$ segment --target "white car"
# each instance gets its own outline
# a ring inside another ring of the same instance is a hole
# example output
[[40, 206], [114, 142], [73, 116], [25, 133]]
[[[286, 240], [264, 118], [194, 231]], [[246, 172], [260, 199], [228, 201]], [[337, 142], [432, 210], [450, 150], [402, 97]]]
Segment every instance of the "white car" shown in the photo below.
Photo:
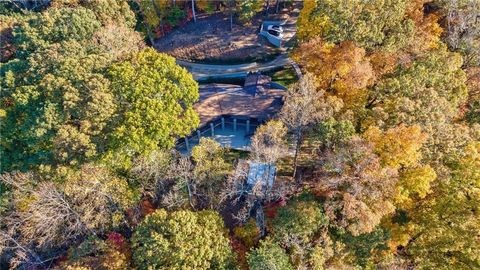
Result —
[[276, 37], [281, 38], [283, 37], [283, 28], [281, 26], [277, 25], [269, 25], [267, 28], [267, 32], [271, 35], [272, 35]]
[[283, 30], [282, 26], [278, 25], [269, 25], [267, 28], [267, 30], [272, 30], [277, 31], [281, 33], [283, 32]]

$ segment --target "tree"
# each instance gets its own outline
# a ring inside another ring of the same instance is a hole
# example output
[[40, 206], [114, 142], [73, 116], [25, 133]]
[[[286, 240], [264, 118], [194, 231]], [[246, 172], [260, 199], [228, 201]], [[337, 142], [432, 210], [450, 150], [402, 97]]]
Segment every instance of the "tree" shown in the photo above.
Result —
[[253, 137], [251, 141], [251, 150], [255, 160], [262, 162], [265, 162], [269, 164], [274, 164], [277, 160], [285, 155], [287, 151], [287, 146], [285, 138], [286, 136], [287, 130], [283, 123], [275, 120], [272, 120], [257, 128]]
[[372, 50], [380, 46], [393, 51], [404, 46], [409, 41], [414, 29], [414, 23], [406, 15], [408, 1], [378, 0], [366, 2], [360, 0], [339, 2], [325, 0], [317, 1], [314, 6], [308, 4], [308, 9], [303, 17], [301, 26], [311, 29], [309, 31], [300, 29], [302, 42], [315, 37], [322, 37], [327, 41], [337, 44], [343, 41], [351, 40], [358, 46], [368, 50]]
[[230, 269], [233, 262], [233, 256], [226, 233], [223, 227], [223, 222], [220, 216], [214, 212], [208, 211], [193, 212], [184, 210], [168, 213], [164, 209], [159, 209], [147, 216], [143, 222], [136, 229], [132, 240], [133, 254], [134, 262], [139, 269], [162, 268], [175, 269], [184, 269], [188, 268], [203, 269]]
[[168, 183], [170, 169], [174, 160], [174, 156], [168, 151], [159, 150], [151, 152], [149, 155], [140, 156], [135, 159], [129, 174], [138, 180], [139, 188], [142, 193], [142, 195], [150, 199], [155, 202], [161, 197], [162, 193], [166, 190]]
[[273, 236], [277, 243], [281, 243], [285, 246], [299, 245], [302, 246], [307, 244], [312, 241], [317, 233], [328, 225], [328, 219], [324, 213], [321, 205], [312, 198], [309, 198], [307, 193], [289, 202], [286, 206], [279, 209], [277, 215], [272, 220], [272, 226]]
[[415, 232], [407, 247], [408, 254], [417, 267], [426, 269], [430, 268], [441, 269], [474, 269], [480, 267], [480, 244], [478, 240], [478, 232], [480, 228], [479, 204], [480, 206], [480, 147], [479, 143], [473, 143], [464, 148], [463, 154], [450, 165], [451, 174], [439, 179], [439, 184], [434, 188], [433, 193], [417, 206], [410, 216], [415, 228]]
[[224, 158], [226, 150], [217, 142], [215, 140], [207, 138], [201, 138], [199, 144], [192, 148], [192, 158], [195, 164], [193, 172], [195, 180], [195, 193], [200, 197], [207, 201], [210, 208], [217, 208], [220, 203], [220, 198], [218, 195], [223, 186], [228, 175], [231, 172], [232, 168], [231, 164], [227, 163]]
[[142, 17], [142, 21], [146, 29], [147, 34], [150, 42], [150, 44], [154, 44], [154, 38], [152, 28], [155, 28], [160, 22], [160, 21], [153, 5], [153, 1], [147, 1], [135, 0], [135, 2], [139, 7], [139, 11]]
[[331, 117], [336, 110], [338, 110], [338, 104], [335, 99], [326, 97], [325, 96], [323, 91], [318, 91], [315, 79], [313, 75], [308, 73], [289, 88], [286, 93], [285, 102], [280, 113], [280, 119], [289, 129], [293, 133], [295, 142], [295, 151], [293, 169], [293, 174], [295, 177], [298, 163], [298, 155], [300, 150], [301, 144], [305, 130], [311, 125], [317, 122]]
[[196, 189], [197, 185], [194, 172], [194, 165], [190, 159], [184, 156], [175, 159], [171, 164], [168, 170], [167, 179], [172, 180], [173, 186], [164, 193], [162, 197], [162, 204], [169, 209], [182, 209], [187, 207], [187, 202], [192, 209], [196, 209], [198, 204], [197, 199], [197, 193]]
[[317, 6], [316, 1], [305, 1], [299, 15], [297, 22], [297, 35], [300, 41], [306, 41], [311, 38], [312, 38], [318, 34], [318, 31], [316, 27], [311, 27], [317, 25], [317, 21], [313, 22], [313, 13]]
[[376, 123], [384, 129], [394, 127], [402, 123], [406, 125], [418, 125], [429, 136], [425, 143], [423, 156], [426, 160], [440, 162], [446, 157], [451, 155], [453, 151], [460, 149], [472, 139], [467, 139], [471, 133], [468, 128], [459, 123], [451, 123], [458, 113], [458, 107], [466, 101], [467, 91], [465, 84], [465, 73], [461, 69], [462, 61], [460, 55], [448, 52], [445, 46], [441, 46], [424, 57], [419, 58], [411, 65], [399, 68], [394, 74], [385, 78], [377, 84], [370, 99], [371, 109], [367, 118], [361, 123], [366, 126]]
[[87, 40], [91, 38], [93, 34], [101, 25], [93, 11], [82, 7], [72, 8], [49, 9], [45, 12], [39, 14], [35, 14], [20, 22], [19, 26], [15, 28], [14, 34], [16, 47], [18, 48], [17, 57], [26, 58], [29, 54], [38, 49], [44, 48], [50, 44], [62, 41], [74, 40], [78, 41]]
[[135, 13], [131, 9], [127, 0], [95, 0], [91, 1], [80, 1], [81, 5], [93, 11], [98, 19], [104, 26], [111, 25], [116, 25], [120, 27], [124, 26], [130, 29], [133, 29], [137, 23]]
[[[434, 9], [428, 9], [430, 8], [429, 4], [422, 0], [416, 0], [412, 1], [407, 1], [406, 16], [415, 24], [414, 32], [405, 48], [403, 48], [407, 53], [414, 57], [426, 54], [431, 50], [437, 48], [441, 42], [441, 36], [444, 31], [439, 23], [442, 15]], [[408, 57], [407, 55], [400, 57]]]
[[234, 172], [228, 177], [227, 182], [221, 193], [222, 202], [227, 202], [238, 209], [236, 213], [232, 213], [232, 217], [240, 223], [244, 224], [254, 215], [262, 238], [266, 233], [266, 224], [265, 220], [264, 207], [266, 203], [285, 200], [288, 194], [292, 192], [292, 185], [283, 181], [276, 181], [272, 186], [271, 170], [264, 169], [262, 174], [257, 176], [255, 183], [247, 183], [250, 163], [251, 164], [256, 162], [240, 161], [237, 165]]
[[67, 258], [55, 266], [58, 268], [65, 269], [89, 269], [87, 270], [96, 269], [101, 269], [118, 270], [131, 268], [129, 260], [130, 255], [128, 239], [116, 232], [112, 232], [108, 234], [106, 241], [96, 237], [90, 237], [76, 246], [70, 247]]
[[465, 72], [461, 70], [462, 62], [461, 56], [457, 54], [449, 52], [445, 46], [441, 46], [424, 57], [417, 60], [410, 66], [399, 68], [393, 75], [386, 78], [377, 84], [372, 95], [370, 103], [377, 113], [381, 111], [388, 114], [388, 118], [379, 118], [385, 122], [390, 127], [403, 123], [407, 125], [418, 124], [425, 132], [430, 133], [429, 129], [434, 126], [435, 122], [442, 123], [450, 120], [456, 115], [459, 104], [465, 101], [467, 94], [467, 90], [465, 84], [466, 77]]
[[142, 36], [138, 33], [127, 27], [122, 25], [113, 24], [109, 24], [105, 26], [100, 28], [93, 34], [91, 42], [94, 47], [99, 49], [103, 53], [111, 55], [115, 60], [124, 60], [128, 54], [137, 53], [145, 47], [144, 41]]
[[375, 153], [381, 158], [382, 165], [391, 167], [397, 169], [414, 165], [420, 160], [421, 156], [420, 149], [427, 139], [428, 135], [422, 132], [420, 127], [418, 125], [406, 126], [403, 124], [400, 125], [383, 132], [377, 127], [372, 126], [367, 129], [363, 135], [366, 140], [373, 144]]
[[355, 135], [345, 144], [333, 151], [327, 151], [320, 154], [325, 157], [321, 161], [322, 166], [319, 173], [327, 174], [327, 176], [316, 183], [318, 193], [325, 197], [324, 210], [335, 225], [348, 231], [354, 236], [371, 232], [379, 225], [382, 218], [395, 210], [393, 203], [397, 182], [397, 172], [390, 168], [382, 166], [380, 159], [373, 151], [373, 146]]
[[340, 98], [344, 103], [346, 109], [351, 109], [360, 107], [364, 107], [367, 101], [367, 87], [371, 85], [375, 78], [374, 71], [367, 57], [364, 49], [357, 47], [352, 41], [344, 41], [337, 45], [331, 43], [325, 42], [320, 38], [316, 38], [301, 44], [294, 54], [294, 59], [300, 63], [306, 71], [314, 75], [318, 83], [317, 88], [324, 90], [328, 94]]
[[14, 42], [13, 31], [14, 27], [17, 23], [18, 18], [11, 16], [7, 16], [3, 15], [1, 16], [0, 31], [0, 38], [2, 42], [0, 46], [0, 62], [3, 63], [13, 59], [16, 49]]
[[402, 206], [403, 209], [407, 209], [411, 207], [416, 200], [423, 199], [431, 192], [431, 188], [432, 184], [437, 177], [435, 170], [429, 165], [417, 165], [406, 169], [400, 172], [398, 187], [398, 194], [395, 200], [397, 205]]
[[263, 1], [261, 0], [243, 0], [245, 1], [240, 1], [237, 3], [239, 16], [240, 21], [245, 24], [249, 24], [252, 18], [259, 12], [263, 9]]
[[159, 201], [162, 206], [171, 209], [184, 208], [188, 203], [192, 209], [208, 207], [214, 209], [220, 207], [221, 196], [219, 194], [224, 187], [226, 180], [232, 169], [231, 164], [227, 163], [224, 158], [227, 151], [220, 144], [212, 139], [202, 138], [199, 144], [192, 148], [191, 157], [181, 156], [177, 152], [159, 151], [154, 151], [148, 155], [139, 157], [135, 159], [133, 167], [130, 171], [132, 175], [136, 177], [140, 183], [142, 192], [154, 201]]
[[383, 251], [387, 249], [386, 242], [389, 238], [388, 231], [381, 228], [377, 228], [371, 232], [366, 233], [356, 236], [342, 230], [336, 231], [332, 237], [337, 240], [345, 244], [345, 249], [353, 253], [355, 263], [359, 265], [360, 267], [365, 268], [370, 260], [374, 257], [375, 253]]
[[464, 66], [469, 67], [478, 66], [480, 63], [480, 56], [479, 54], [480, 44], [479, 40], [480, 36], [480, 23], [478, 20], [478, 14], [480, 11], [480, 5], [477, 1], [471, 0], [462, 0], [458, 1], [452, 0], [441, 0], [439, 2], [443, 8], [443, 12], [446, 13], [447, 27], [447, 31], [446, 42], [453, 50], [461, 52], [464, 56]]
[[342, 145], [348, 141], [355, 133], [355, 129], [353, 125], [350, 121], [346, 120], [342, 120], [338, 121], [333, 118], [328, 119], [328, 120], [320, 122], [315, 128], [312, 132], [314, 137], [318, 138], [325, 148], [334, 149], [338, 146]]
[[14, 255], [12, 262], [25, 263], [31, 263], [41, 265], [52, 259], [41, 258], [39, 254], [46, 254], [76, 243], [89, 236], [94, 236], [108, 231], [113, 227], [117, 228], [128, 225], [125, 220], [126, 210], [134, 206], [137, 199], [125, 180], [114, 176], [102, 167], [86, 164], [79, 171], [55, 174], [51, 176], [65, 182], [64, 187], [33, 173], [22, 173], [16, 172], [2, 174], [0, 180], [12, 188], [14, 193], [9, 212], [5, 215], [0, 224], [0, 252], [13, 251]]
[[249, 269], [254, 270], [293, 270], [294, 268], [290, 261], [288, 256], [284, 250], [277, 244], [270, 239], [266, 239], [261, 241], [259, 247], [255, 249], [248, 253], [247, 258]]
[[118, 157], [120, 161], [129, 159], [137, 154], [147, 154], [152, 151], [173, 146], [177, 136], [187, 136], [199, 123], [199, 117], [193, 109], [193, 103], [199, 98], [198, 85], [187, 71], [177, 65], [174, 58], [157, 52], [153, 49], [146, 49], [132, 56], [128, 60], [113, 66], [110, 70], [110, 78], [117, 103], [123, 105], [118, 112], [118, 117], [113, 120], [116, 127], [111, 135], [109, 147], [110, 151], [107, 158], [113, 158]]
[[196, 22], [196, 18], [195, 5], [195, 0], [191, 0], [192, 13], [193, 15], [194, 22]]
[[[2, 136], [2, 170], [26, 169], [39, 165], [76, 165], [96, 158], [105, 148], [105, 132], [110, 128], [109, 123], [117, 107], [114, 101], [114, 95], [110, 88], [110, 82], [104, 75], [106, 68], [113, 62], [123, 58], [127, 54], [140, 49], [144, 45], [140, 37], [131, 29], [127, 27], [128, 16], [131, 12], [125, 2], [120, 1], [105, 10], [100, 8], [103, 4], [92, 6], [85, 4], [88, 8], [82, 6], [51, 8], [41, 13], [33, 13], [19, 17], [13, 38], [18, 49], [17, 58], [3, 65], [1, 75], [7, 79], [2, 81], [2, 92], [0, 96], [2, 100], [3, 122], [6, 131]], [[97, 19], [102, 12], [117, 14], [117, 19], [102, 22]], [[116, 37], [112, 38], [110, 31], [116, 31]]]
[[2, 106], [6, 112], [3, 124], [5, 128], [2, 137], [2, 161], [4, 170], [17, 169], [24, 169], [41, 164], [47, 165], [60, 164], [69, 164], [74, 165], [93, 159], [103, 147], [105, 140], [103, 133], [116, 109], [113, 94], [110, 88], [110, 83], [101, 72], [109, 62], [111, 58], [93, 53], [80, 43], [73, 41], [69, 41], [50, 45], [44, 49], [39, 49], [30, 55], [26, 61], [18, 60], [13, 60], [3, 66], [2, 70], [7, 80], [2, 83], [3, 92], [0, 97], [5, 101]]
[[237, 10], [237, 7], [236, 0], [226, 0], [226, 4], [228, 13], [230, 20], [230, 31], [234, 30], [233, 29], [233, 17]]
[[253, 248], [258, 242], [260, 237], [260, 232], [257, 226], [255, 219], [251, 218], [242, 226], [236, 226], [233, 230], [233, 232], [236, 238], [240, 239], [245, 245], [247, 249]]

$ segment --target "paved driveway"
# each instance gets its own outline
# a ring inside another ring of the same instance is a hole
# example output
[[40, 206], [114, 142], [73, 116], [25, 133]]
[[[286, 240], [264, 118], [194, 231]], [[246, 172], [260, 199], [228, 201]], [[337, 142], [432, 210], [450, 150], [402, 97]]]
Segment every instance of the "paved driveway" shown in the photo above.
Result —
[[287, 53], [283, 53], [270, 62], [262, 63], [253, 62], [253, 63], [233, 65], [217, 65], [201, 64], [189, 62], [181, 60], [177, 60], [177, 64], [178, 64], [188, 69], [192, 74], [195, 80], [200, 81], [217, 78], [238, 78], [245, 77], [249, 71], [254, 71], [266, 72], [289, 65], [290, 65], [294, 62], [289, 58]]

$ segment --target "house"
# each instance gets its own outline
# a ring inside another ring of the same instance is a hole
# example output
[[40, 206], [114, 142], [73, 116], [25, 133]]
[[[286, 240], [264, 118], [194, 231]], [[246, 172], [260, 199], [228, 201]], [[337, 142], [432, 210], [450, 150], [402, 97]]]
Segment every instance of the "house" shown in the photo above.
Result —
[[198, 143], [201, 137], [207, 136], [213, 138], [226, 147], [243, 150], [248, 150], [250, 139], [257, 126], [276, 115], [282, 107], [285, 90], [273, 83], [270, 77], [257, 73], [249, 73], [245, 80], [244, 86], [225, 84], [211, 84], [200, 86], [200, 100], [193, 106], [200, 118], [200, 127], [189, 136], [180, 140], [176, 147], [181, 151], [188, 152], [192, 146]]

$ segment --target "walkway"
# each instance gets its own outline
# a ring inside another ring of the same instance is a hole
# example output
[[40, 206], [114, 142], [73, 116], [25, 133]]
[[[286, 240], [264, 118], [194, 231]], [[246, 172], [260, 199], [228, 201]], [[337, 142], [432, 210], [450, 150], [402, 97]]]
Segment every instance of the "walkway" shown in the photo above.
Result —
[[186, 68], [193, 76], [195, 80], [200, 81], [218, 78], [236, 78], [245, 77], [248, 72], [256, 72], [254, 71], [266, 72], [283, 67], [288, 65], [292, 65], [297, 73], [297, 77], [301, 77], [300, 70], [295, 62], [289, 58], [287, 53], [282, 53], [272, 61], [264, 63], [259, 63], [255, 62], [246, 64], [230, 65], [214, 65], [193, 63], [181, 60], [177, 60], [177, 64]]

